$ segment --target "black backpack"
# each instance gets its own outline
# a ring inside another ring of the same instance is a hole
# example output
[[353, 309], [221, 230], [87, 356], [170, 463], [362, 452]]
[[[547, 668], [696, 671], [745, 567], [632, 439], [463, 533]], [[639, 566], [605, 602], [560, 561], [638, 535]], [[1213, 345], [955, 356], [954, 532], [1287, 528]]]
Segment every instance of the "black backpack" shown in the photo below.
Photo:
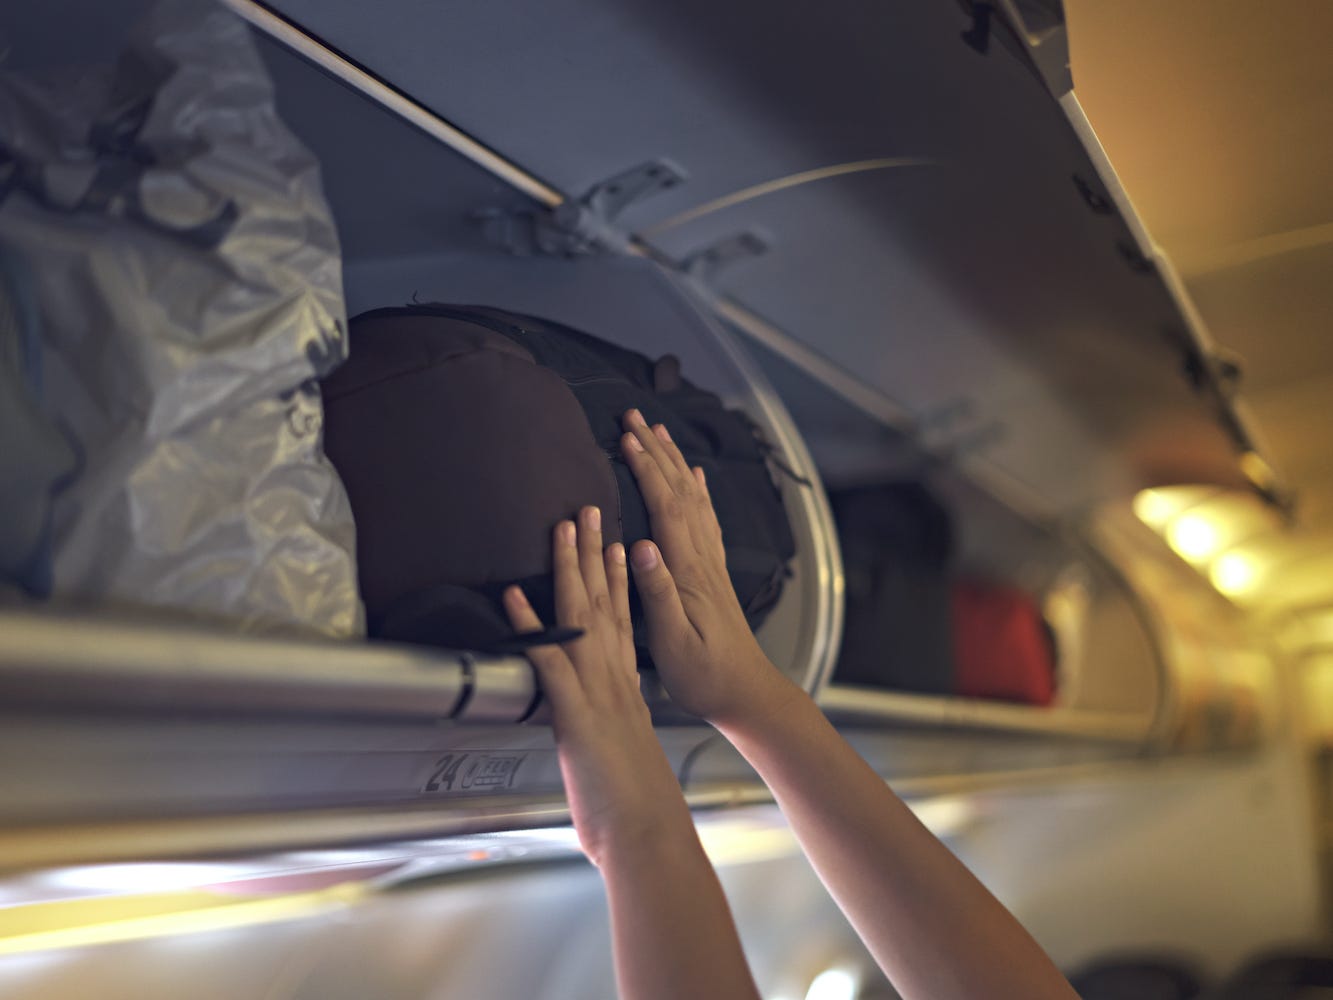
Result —
[[829, 497], [843, 553], [846, 598], [843, 637], [833, 679], [836, 683], [919, 693], [950, 694], [954, 688], [953, 641], [950, 570], [954, 529], [950, 513], [921, 483], [896, 482], [831, 492]]
[[[795, 546], [780, 495], [770, 472], [766, 447], [752, 421], [681, 377], [678, 361], [669, 355], [656, 361], [557, 323], [491, 308], [432, 304], [373, 310], [350, 321], [350, 358], [324, 382], [326, 451], [344, 479], [357, 523], [359, 572], [370, 636], [463, 649], [498, 651], [513, 647], [498, 597], [508, 584], [521, 584], [544, 623], [554, 625], [549, 533], [556, 522], [590, 503], [602, 507], [605, 541], [631, 544], [650, 535], [647, 511], [632, 474], [620, 456], [621, 414], [639, 408], [650, 423], [664, 422], [689, 463], [704, 468], [723, 532], [731, 578], [751, 626], [757, 627], [778, 599]], [[630, 593], [637, 634], [642, 611]]]

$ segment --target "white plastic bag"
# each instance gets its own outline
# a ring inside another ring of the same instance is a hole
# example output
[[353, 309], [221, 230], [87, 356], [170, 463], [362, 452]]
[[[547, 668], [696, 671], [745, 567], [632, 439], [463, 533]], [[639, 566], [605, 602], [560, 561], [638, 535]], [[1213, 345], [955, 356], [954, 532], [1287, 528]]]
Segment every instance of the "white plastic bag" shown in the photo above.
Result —
[[360, 634], [363, 618], [356, 586], [353, 527], [347, 495], [321, 448], [322, 409], [317, 380], [346, 356], [338, 238], [320, 186], [317, 163], [276, 116], [270, 82], [245, 25], [230, 12], [203, 0], [163, 0], [136, 30], [118, 62], [54, 86], [0, 77], [0, 247], [24, 260], [40, 315], [45, 364], [43, 400], [50, 417], [73, 434], [81, 469], [55, 500], [53, 519], [54, 594], [106, 604], [174, 608], [260, 630], [306, 627], [339, 637]]

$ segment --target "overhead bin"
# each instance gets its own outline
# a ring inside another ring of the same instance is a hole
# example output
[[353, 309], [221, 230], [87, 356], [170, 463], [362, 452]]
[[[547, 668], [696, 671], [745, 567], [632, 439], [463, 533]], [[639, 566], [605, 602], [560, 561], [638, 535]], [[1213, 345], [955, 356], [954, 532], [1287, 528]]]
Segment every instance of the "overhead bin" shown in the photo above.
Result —
[[[449, 152], [442, 143], [426, 149], [421, 133], [370, 104], [370, 98], [392, 104], [400, 97], [346, 62], [298, 29], [262, 18], [258, 22], [365, 89], [367, 101], [339, 86], [280, 45], [263, 45], [285, 117], [321, 157], [327, 190], [340, 220], [346, 219], [345, 278], [350, 311], [412, 299], [481, 302], [545, 315], [652, 354], [668, 342], [691, 376], [751, 411], [763, 408], [771, 390], [752, 359], [781, 384], [783, 402], [794, 408], [801, 433], [814, 444], [819, 472], [828, 473], [827, 453], [842, 448], [843, 464], [832, 469], [836, 478], [858, 478], [894, 460], [921, 463], [920, 444], [884, 426], [801, 367], [796, 368], [766, 347], [752, 343], [738, 351], [733, 333], [700, 306], [698, 271], [681, 279], [646, 259], [631, 243], [612, 254], [549, 255], [523, 227], [541, 224], [542, 191], [485, 192], [472, 178], [489, 167]], [[1136, 637], [1137, 645], [1107, 646], [1105, 631], [1083, 645], [1105, 652], [1081, 688], [1068, 681], [1061, 694], [1062, 721], [1030, 720], [1034, 732], [1071, 735], [1092, 718], [1077, 713], [1112, 713], [1110, 728], [1122, 736], [1149, 732], [1167, 682], [1161, 662], [1116, 582], [1106, 582], [1098, 591], [1098, 615], [1116, 615], [1120, 633]], [[939, 476], [960, 514], [967, 568], [1005, 574], [1023, 566], [1029, 588], [1041, 591], [1069, 562], [1084, 559], [1051, 523], [1035, 523], [973, 487], [968, 476]], [[830, 673], [836, 648], [832, 623], [841, 602], [804, 570], [801, 556], [782, 611], [760, 634], [768, 651], [787, 673], [817, 691]], [[817, 527], [801, 544], [803, 554], [834, 543], [822, 492], [799, 489], [787, 478], [782, 485], [789, 504], [821, 507], [797, 522]], [[653, 188], [651, 198], [627, 202], [617, 223], [677, 197], [688, 181]], [[399, 170], [415, 157], [412, 168], [435, 180], [406, 196]], [[373, 142], [350, 144], [344, 140], [348, 121], [370, 129]], [[902, 368], [915, 371], [916, 354], [907, 352]], [[910, 711], [883, 715], [884, 721], [913, 718]], [[497, 220], [521, 231], [497, 234]], [[423, 219], [442, 219], [437, 233]], [[1031, 451], [1047, 452], [1046, 441], [1037, 441]], [[801, 456], [799, 469], [813, 468], [809, 458]], [[1098, 691], [1096, 677], [1109, 678]]]
[[[816, 460], [843, 445], [841, 471], [854, 476], [883, 462], [886, 444], [909, 456], [938, 455], [996, 423], [994, 447], [954, 463], [968, 474], [950, 481], [989, 512], [1003, 493], [1015, 533], [979, 531], [1023, 553], [1062, 551], [1043, 522], [1129, 484], [1185, 473], [1134, 435], [1161, 430], [1184, 442], [1198, 478], [1234, 482], [1234, 441], [1217, 428], [1211, 406], [1173, 374], [1181, 349], [1160, 323], [1179, 319], [1153, 276], [1133, 273], [1117, 245], [1124, 223], [1095, 209], [1066, 172], [1079, 147], [1035, 118], [1043, 85], [1001, 50], [984, 56], [959, 44], [955, 5], [918, 3], [886, 24], [891, 7], [841, 5], [812, 19], [770, 9], [701, 10], [687, 34], [681, 12], [586, 2], [513, 10], [502, 4], [449, 11], [423, 3], [384, 9], [287, 3], [282, 8], [362, 67], [241, 0], [246, 15], [325, 60], [312, 64], [273, 40], [261, 40], [283, 117], [317, 154], [342, 241], [349, 309], [440, 298], [538, 312], [631, 347], [680, 355], [687, 375], [746, 411], [761, 427], [791, 474], [779, 480], [799, 543], [793, 578], [759, 637], [780, 668], [813, 692], [832, 674], [840, 630], [842, 569]], [[550, 727], [517, 724], [534, 710], [531, 676], [522, 665], [379, 647], [245, 640], [231, 634], [162, 632], [157, 625], [21, 614], [0, 621], [0, 688], [10, 697], [3, 714], [3, 770], [6, 855], [13, 865], [181, 849], [201, 852], [462, 832], [565, 821]], [[832, 691], [826, 706], [863, 729], [862, 748], [895, 779], [916, 781], [1132, 757], [1152, 738], [1156, 701], [1073, 703], [1041, 718], [1027, 710], [940, 701], [858, 698]], [[685, 180], [623, 207], [615, 226], [556, 234], [610, 245], [613, 255], [538, 254], [548, 209], [592, 188], [603, 194], [640, 163]], [[732, 803], [761, 793], [704, 727], [686, 724], [657, 730], [696, 805]], [[140, 4], [51, 4], [47, 28], [17, 59], [29, 67], [107, 45]], [[826, 166], [905, 157], [930, 162], [879, 164], [754, 193], [756, 184]], [[773, 61], [806, 34], [812, 46], [780, 81]], [[784, 401], [768, 382], [805, 359]], [[977, 112], [993, 90], [1031, 103]], [[353, 90], [326, 72], [336, 66], [375, 85]], [[684, 218], [682, 213], [741, 191], [754, 194]], [[834, 428], [811, 456], [802, 432]], [[939, 100], [958, 107], [958, 122], [927, 111]], [[994, 177], [997, 187], [956, 181], [958, 172]], [[770, 231], [728, 245], [751, 222]], [[662, 722], [672, 721], [659, 692], [648, 691]], [[945, 92], [909, 98], [924, 82]], [[1022, 245], [982, 234], [996, 226]]]
[[1004, 5], [982, 24], [967, 4], [926, 0], [894, 5], [845, 0], [814, 10], [790, 3], [662, 4], [567, 0], [538, 6], [493, 3], [460, 10], [416, 1], [377, 8], [283, 0], [273, 7], [320, 41], [570, 200], [634, 165], [665, 157], [685, 180], [623, 210], [616, 226], [647, 248], [680, 263], [749, 233], [751, 255], [709, 275], [709, 289], [752, 319], [744, 328], [787, 356], [818, 355], [821, 376], [851, 398], [878, 394], [910, 429], [963, 402], [971, 413], [956, 434], [994, 423], [1001, 432], [966, 463], [982, 478], [991, 465], [1022, 482], [1046, 513], [1080, 510], [1095, 500], [1161, 483], [1204, 482], [1250, 487], [1237, 460], [1254, 445], [1226, 366], [1216, 358], [1179, 286], [1139, 226], [1078, 109], [1060, 84], [1060, 5]]

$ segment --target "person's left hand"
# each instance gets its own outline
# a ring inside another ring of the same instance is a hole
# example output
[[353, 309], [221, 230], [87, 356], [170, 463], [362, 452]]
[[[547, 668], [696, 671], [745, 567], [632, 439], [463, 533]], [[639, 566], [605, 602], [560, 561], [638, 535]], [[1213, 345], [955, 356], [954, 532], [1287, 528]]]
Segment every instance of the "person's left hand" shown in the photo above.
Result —
[[[578, 527], [571, 521], [561, 522], [554, 531], [553, 554], [557, 626], [582, 629], [584, 636], [559, 646], [535, 647], [528, 652], [552, 708], [559, 760], [574, 823], [584, 852], [599, 867], [612, 851], [648, 849], [671, 837], [692, 836], [692, 821], [672, 769], [652, 729], [650, 715], [640, 693], [630, 618], [625, 550], [618, 542], [603, 551], [599, 510], [591, 507], [581, 510]], [[510, 587], [503, 599], [511, 623], [519, 632], [541, 629], [543, 625], [518, 587]]]

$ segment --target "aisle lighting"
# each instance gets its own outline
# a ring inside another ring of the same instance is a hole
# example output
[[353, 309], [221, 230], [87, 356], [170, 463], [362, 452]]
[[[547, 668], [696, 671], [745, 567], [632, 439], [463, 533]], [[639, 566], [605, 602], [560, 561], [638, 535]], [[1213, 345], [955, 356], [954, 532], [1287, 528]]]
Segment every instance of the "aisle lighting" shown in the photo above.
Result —
[[1143, 489], [1133, 499], [1133, 509], [1135, 516], [1149, 526], [1157, 530], [1162, 530], [1179, 509], [1178, 503], [1163, 491], [1154, 489]]
[[1263, 561], [1256, 557], [1255, 547], [1282, 527], [1278, 515], [1257, 497], [1241, 492], [1194, 486], [1155, 487], [1140, 491], [1133, 500], [1133, 512], [1138, 519], [1161, 535], [1173, 551], [1203, 574], [1220, 594], [1233, 599], [1253, 595], [1265, 574]]
[[1228, 596], [1240, 596], [1252, 589], [1257, 580], [1258, 574], [1254, 559], [1240, 552], [1232, 551], [1223, 554], [1214, 562], [1210, 574], [1211, 581], [1218, 591]]
[[1167, 530], [1166, 536], [1168, 543], [1181, 557], [1191, 562], [1205, 561], [1215, 554], [1220, 544], [1220, 534], [1216, 526], [1202, 515], [1191, 513], [1185, 513], [1172, 520]]

